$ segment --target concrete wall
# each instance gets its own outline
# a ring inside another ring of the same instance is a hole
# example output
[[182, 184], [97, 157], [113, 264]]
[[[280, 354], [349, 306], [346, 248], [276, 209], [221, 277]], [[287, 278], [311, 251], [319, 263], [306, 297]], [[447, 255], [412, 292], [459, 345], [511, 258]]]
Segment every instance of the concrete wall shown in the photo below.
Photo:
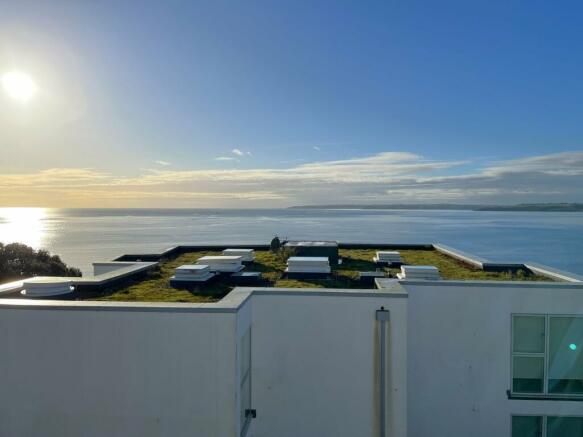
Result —
[[273, 292], [268, 295], [253, 295], [252, 346], [253, 402], [258, 414], [253, 426], [253, 437], [295, 437], [300, 436], [369, 437], [378, 436], [379, 400], [378, 384], [379, 334], [378, 323], [375, 319], [375, 311], [382, 306], [390, 310], [389, 361], [391, 365], [388, 371], [388, 437], [406, 437], [406, 318], [407, 298], [366, 297], [351, 295], [299, 293], [292, 295]]
[[0, 391], [0, 436], [36, 437], [169, 436], [186, 436], [233, 437], [237, 432], [235, 314], [172, 312], [167, 311], [95, 310], [70, 307], [63, 309], [15, 309], [0, 306]]
[[389, 310], [387, 387], [388, 437], [406, 437], [406, 344], [407, 294], [341, 292], [310, 292], [240, 289], [216, 304], [156, 304], [6, 301], [0, 302], [0, 436], [38, 437], [169, 436], [239, 437], [243, 425], [240, 365], [243, 355], [241, 338], [251, 329], [251, 372], [252, 406], [258, 414], [249, 427], [248, 437], [313, 435], [343, 437], [379, 435], [379, 326], [374, 312], [382, 306]]
[[518, 283], [512, 285], [464, 286], [444, 283], [440, 285], [409, 285], [402, 283], [409, 295], [408, 338], [408, 419], [410, 437], [443, 436], [470, 436], [477, 437], [510, 436], [511, 414], [582, 415], [583, 402], [524, 400], [508, 400], [506, 393], [510, 386], [511, 313], [583, 314], [583, 286], [542, 285], [527, 287]]

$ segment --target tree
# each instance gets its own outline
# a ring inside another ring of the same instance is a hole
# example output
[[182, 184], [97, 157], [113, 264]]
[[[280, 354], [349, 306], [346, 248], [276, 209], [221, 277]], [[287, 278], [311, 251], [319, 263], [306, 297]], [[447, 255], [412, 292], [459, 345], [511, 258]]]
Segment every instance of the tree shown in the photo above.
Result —
[[270, 250], [275, 253], [279, 251], [281, 247], [281, 242], [278, 236], [277, 235], [271, 240], [270, 245]]
[[5, 245], [0, 242], [0, 282], [15, 280], [36, 276], [57, 276], [78, 277], [82, 276], [81, 271], [76, 268], [67, 266], [57, 255], [51, 255], [47, 250], [36, 250], [26, 245], [18, 243], [13, 243]]

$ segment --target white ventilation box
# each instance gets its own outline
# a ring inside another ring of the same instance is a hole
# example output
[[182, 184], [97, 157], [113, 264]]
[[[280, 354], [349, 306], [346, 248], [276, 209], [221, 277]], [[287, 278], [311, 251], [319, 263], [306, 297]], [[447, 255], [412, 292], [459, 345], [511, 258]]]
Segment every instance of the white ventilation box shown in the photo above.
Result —
[[74, 291], [71, 281], [65, 278], [49, 277], [38, 277], [23, 281], [23, 289], [21, 292], [22, 295], [31, 298], [56, 296], [68, 294]]
[[403, 265], [401, 268], [401, 273], [396, 274], [399, 279], [417, 280], [437, 280], [441, 279], [439, 274], [439, 270], [435, 266]]
[[402, 263], [402, 261], [399, 251], [376, 251], [376, 256], [372, 260], [376, 263], [390, 264], [388, 265]]
[[255, 254], [253, 249], [237, 249], [230, 248], [223, 250], [222, 255], [225, 256], [239, 256], [242, 258], [242, 262], [253, 262], [255, 258]]
[[197, 265], [207, 265], [211, 272], [228, 273], [233, 273], [241, 271], [244, 267], [242, 264], [242, 256], [205, 256], [200, 258], [196, 262]]
[[171, 277], [170, 280], [171, 283], [176, 282], [205, 282], [213, 278], [216, 274], [210, 271], [210, 267], [207, 265], [198, 264], [194, 265], [183, 265], [175, 269], [175, 276]]
[[290, 257], [287, 261], [287, 266], [286, 273], [312, 273], [329, 274], [331, 270], [329, 263], [329, 259], [326, 257]]

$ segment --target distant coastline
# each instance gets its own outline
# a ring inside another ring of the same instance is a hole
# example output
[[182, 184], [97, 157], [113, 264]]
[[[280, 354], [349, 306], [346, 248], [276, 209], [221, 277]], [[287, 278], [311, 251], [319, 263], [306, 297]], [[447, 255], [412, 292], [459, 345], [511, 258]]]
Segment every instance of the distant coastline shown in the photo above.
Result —
[[376, 205], [372, 204], [362, 205], [347, 204], [329, 205], [302, 205], [289, 207], [289, 209], [312, 209], [351, 210], [458, 210], [481, 211], [500, 211], [549, 212], [583, 212], [583, 203], [538, 203], [535, 204], [497, 205], [459, 204], [383, 204]]

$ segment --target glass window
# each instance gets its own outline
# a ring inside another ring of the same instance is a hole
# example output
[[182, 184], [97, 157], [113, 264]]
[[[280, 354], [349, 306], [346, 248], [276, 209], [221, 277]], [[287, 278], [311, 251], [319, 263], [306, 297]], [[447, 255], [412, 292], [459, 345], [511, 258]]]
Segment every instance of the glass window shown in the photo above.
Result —
[[583, 417], [579, 416], [512, 416], [512, 437], [583, 437]]
[[551, 316], [549, 322], [549, 376], [548, 387], [549, 393], [570, 394], [583, 394], [583, 317], [555, 317]]
[[565, 417], [549, 416], [547, 419], [547, 430], [546, 437], [583, 437], [583, 417]]
[[513, 391], [519, 393], [542, 393], [544, 389], [544, 357], [516, 356], [513, 359]]
[[545, 349], [545, 316], [515, 316], [513, 319], [513, 352], [522, 353], [544, 353]]
[[583, 316], [529, 315], [512, 315], [512, 392], [518, 394], [561, 395], [568, 397], [583, 397]]
[[542, 416], [512, 416], [512, 437], [542, 437]]

